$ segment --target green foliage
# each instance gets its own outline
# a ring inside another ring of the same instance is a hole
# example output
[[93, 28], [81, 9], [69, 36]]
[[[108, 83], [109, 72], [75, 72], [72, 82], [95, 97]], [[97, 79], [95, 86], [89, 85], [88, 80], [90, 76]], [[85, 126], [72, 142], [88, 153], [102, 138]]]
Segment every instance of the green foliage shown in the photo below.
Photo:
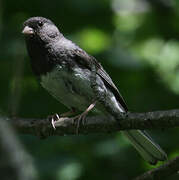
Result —
[[[62, 32], [66, 36], [78, 44], [84, 49], [99, 60], [119, 88], [131, 111], [147, 111], [178, 108], [179, 95], [179, 23], [179, 4], [177, 0], [163, 1], [156, 0], [157, 4], [153, 1], [135, 0], [105, 0], [101, 1], [89, 0], [64, 0], [44, 1], [3, 0], [0, 4], [0, 70], [1, 74], [0, 79], [0, 112], [4, 114], [22, 117], [39, 117], [43, 118], [53, 113], [66, 111], [67, 109], [53, 98], [43, 89], [38, 84], [31, 71], [29, 59], [26, 51], [22, 33], [21, 35], [23, 21], [32, 16], [43, 16], [52, 19]], [[31, 155], [36, 163], [40, 178], [44, 180], [52, 179], [59, 180], [73, 180], [82, 179], [89, 180], [93, 179], [114, 180], [120, 179], [124, 180], [129, 179], [138, 175], [151, 167], [144, 162], [131, 145], [119, 134], [96, 135], [64, 137], [53, 137], [43, 140], [28, 136], [23, 136], [22, 140]], [[167, 130], [163, 131], [153, 131], [154, 137], [165, 150], [169, 154], [169, 158], [178, 155], [178, 136], [179, 134], [177, 130]], [[179, 178], [170, 176], [170, 180]]]

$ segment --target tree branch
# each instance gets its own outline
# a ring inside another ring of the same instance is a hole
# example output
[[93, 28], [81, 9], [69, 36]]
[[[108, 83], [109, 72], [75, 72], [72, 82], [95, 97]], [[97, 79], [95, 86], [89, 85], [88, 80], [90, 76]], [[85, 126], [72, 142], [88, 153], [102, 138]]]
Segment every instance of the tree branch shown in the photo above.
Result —
[[[139, 129], [143, 130], [144, 129], [158, 129], [179, 127], [179, 110], [170, 110], [166, 111], [160, 111], [141, 113], [133, 113], [129, 112], [124, 114], [120, 114], [120, 116], [116, 117], [116, 121], [113, 117], [99, 116], [91, 116], [93, 117], [88, 116], [85, 120], [85, 124], [81, 124], [78, 131], [78, 134], [104, 133], [109, 133], [116, 132], [122, 130]], [[61, 118], [55, 122], [56, 130], [53, 129], [51, 122], [47, 119], [31, 119], [15, 118], [17, 119], [11, 118], [5, 118], [21, 133], [26, 134], [30, 134], [38, 136], [45, 137], [53, 135], [57, 135], [61, 136], [66, 135], [72, 135], [76, 134], [77, 125], [73, 122], [72, 118]], [[179, 168], [179, 157], [172, 160], [167, 163], [140, 176], [134, 180], [162, 179], [162, 177], [166, 177], [172, 174], [176, 173]]]
[[[84, 125], [81, 124], [78, 131], [79, 134], [103, 133], [109, 133], [118, 131], [122, 130], [137, 129], [159, 129], [168, 128], [179, 127], [179, 110], [170, 110], [166, 111], [159, 111], [143, 113], [131, 113], [121, 114], [120, 119], [118, 116], [118, 122], [112, 117], [97, 116], [87, 117]], [[21, 118], [11, 119], [9, 117], [8, 121], [9, 120], [20, 133], [36, 135], [50, 136], [51, 135], [60, 135], [76, 134], [76, 125], [71, 118], [61, 118], [55, 122], [56, 130], [53, 129], [51, 124], [48, 119], [25, 119]]]
[[141, 175], [134, 179], [135, 180], [156, 180], [165, 179], [170, 176], [174, 174], [178, 171], [179, 171], [179, 156], [175, 158], [174, 159], [169, 161], [165, 164], [160, 166], [157, 168], [151, 170]]

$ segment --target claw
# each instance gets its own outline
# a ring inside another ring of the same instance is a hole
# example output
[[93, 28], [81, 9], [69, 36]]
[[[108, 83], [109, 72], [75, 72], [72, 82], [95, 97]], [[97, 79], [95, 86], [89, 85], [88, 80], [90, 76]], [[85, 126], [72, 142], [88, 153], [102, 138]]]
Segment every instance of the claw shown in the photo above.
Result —
[[[79, 125], [80, 127], [80, 123], [81, 121], [83, 125], [85, 124], [85, 120], [88, 113], [90, 111], [93, 109], [96, 103], [96, 100], [95, 102], [89, 105], [89, 106], [84, 112], [77, 116], [71, 118], [74, 124], [77, 124], [76, 132], [78, 135]], [[65, 113], [64, 113], [59, 116], [57, 113], [53, 115], [48, 117], [48, 118], [50, 121], [54, 130], [56, 130], [55, 123], [57, 121], [61, 118], [59, 117], [64, 117], [68, 115], [71, 115], [75, 113], [75, 110], [72, 110], [72, 111]], [[77, 123], [75, 122], [76, 120], [77, 122]]]
[[56, 130], [55, 123], [55, 121], [59, 120], [60, 118], [58, 114], [57, 113], [53, 115], [48, 117], [50, 119], [53, 129]]
[[54, 119], [55, 118], [52, 118], [51, 123], [54, 130], [56, 130]]

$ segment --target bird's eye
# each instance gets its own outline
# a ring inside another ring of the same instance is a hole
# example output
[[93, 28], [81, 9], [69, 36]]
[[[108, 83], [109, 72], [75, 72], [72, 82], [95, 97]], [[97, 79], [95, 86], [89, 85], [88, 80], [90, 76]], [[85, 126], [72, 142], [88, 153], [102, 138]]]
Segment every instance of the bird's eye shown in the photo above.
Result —
[[39, 21], [38, 24], [40, 27], [43, 26], [43, 22], [41, 21]]

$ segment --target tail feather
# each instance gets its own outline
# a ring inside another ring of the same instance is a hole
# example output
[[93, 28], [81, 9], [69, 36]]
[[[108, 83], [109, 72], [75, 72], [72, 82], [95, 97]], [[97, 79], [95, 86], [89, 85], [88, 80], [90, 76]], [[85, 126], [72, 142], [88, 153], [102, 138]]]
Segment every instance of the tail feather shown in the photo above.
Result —
[[132, 130], [128, 131], [123, 131], [124, 135], [126, 135], [132, 144], [140, 154], [143, 158], [151, 164], [153, 164], [153, 165], [157, 163], [157, 161], [163, 161], [167, 159], [167, 156], [165, 152], [161, 149], [159, 145], [155, 143], [152, 139], [145, 131], [135, 130]]

